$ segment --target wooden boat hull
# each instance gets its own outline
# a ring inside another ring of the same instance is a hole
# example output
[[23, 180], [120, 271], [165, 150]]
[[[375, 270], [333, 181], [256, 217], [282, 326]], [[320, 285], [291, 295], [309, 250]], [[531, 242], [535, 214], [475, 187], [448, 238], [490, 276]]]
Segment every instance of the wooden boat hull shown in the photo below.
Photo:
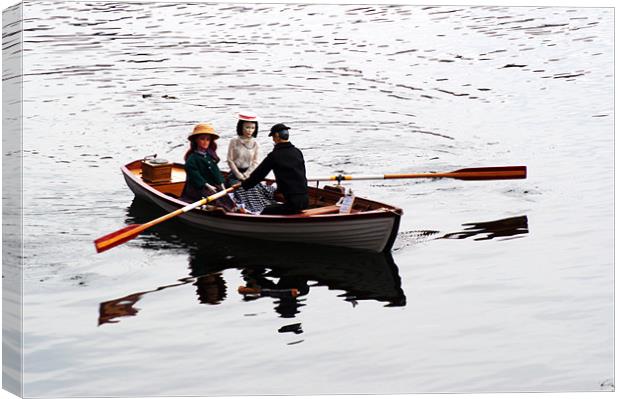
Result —
[[[367, 203], [369, 210], [345, 215], [337, 214], [325, 214], [309, 216], [297, 215], [255, 215], [219, 212], [212, 212], [200, 209], [193, 210], [178, 216], [186, 223], [196, 228], [214, 233], [221, 233], [236, 236], [283, 242], [295, 242], [351, 248], [375, 252], [390, 251], [397, 234], [402, 211], [398, 208], [357, 197], [356, 201], [363, 205]], [[181, 171], [182, 165], [177, 165], [171, 183], [149, 184], [142, 180], [139, 170], [139, 160], [122, 167], [122, 171], [126, 182], [131, 191], [138, 197], [154, 204], [166, 212], [172, 212], [187, 204], [168, 191], [179, 193], [184, 181], [184, 175]], [[334, 203], [340, 195], [321, 189], [309, 187], [311, 198], [332, 199]]]

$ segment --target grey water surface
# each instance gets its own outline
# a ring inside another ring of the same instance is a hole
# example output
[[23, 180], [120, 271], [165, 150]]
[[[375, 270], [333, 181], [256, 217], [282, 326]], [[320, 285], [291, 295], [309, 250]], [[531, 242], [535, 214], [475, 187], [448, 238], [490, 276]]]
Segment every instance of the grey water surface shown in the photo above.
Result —
[[[3, 70], [5, 85], [23, 78], [23, 150], [24, 214], [23, 327], [24, 395], [32, 397], [109, 396], [568, 391], [608, 391], [613, 389], [613, 102], [613, 8], [599, 8], [177, 3], [26, 1], [23, 16], [23, 70]], [[309, 175], [426, 172], [481, 166], [527, 165], [527, 180], [483, 181], [437, 180], [363, 181], [347, 184], [356, 194], [401, 207], [405, 211], [392, 253], [372, 254], [200, 234], [172, 220], [119, 247], [97, 255], [92, 240], [131, 223], [142, 223], [161, 214], [134, 199], [121, 177], [119, 166], [150, 154], [180, 162], [187, 147], [186, 136], [196, 122], [211, 121], [221, 133], [218, 152], [224, 159], [228, 141], [235, 135], [236, 111], [251, 109], [259, 114], [262, 155], [270, 151], [269, 126], [281, 121], [292, 127], [290, 140], [304, 152]], [[259, 295], [241, 295], [236, 289], [252, 280], [272, 289]], [[12, 26], [5, 23], [3, 49], [10, 52]]]

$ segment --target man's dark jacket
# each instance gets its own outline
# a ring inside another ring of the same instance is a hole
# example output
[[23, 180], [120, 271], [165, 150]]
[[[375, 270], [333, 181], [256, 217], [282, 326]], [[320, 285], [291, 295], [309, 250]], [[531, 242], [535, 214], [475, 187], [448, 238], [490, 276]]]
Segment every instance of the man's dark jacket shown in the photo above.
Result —
[[301, 151], [289, 142], [276, 143], [273, 150], [258, 166], [242, 184], [243, 189], [250, 188], [262, 181], [266, 177], [269, 172], [273, 170], [279, 191], [287, 198], [292, 195], [307, 194], [307, 183], [305, 165], [304, 159]]

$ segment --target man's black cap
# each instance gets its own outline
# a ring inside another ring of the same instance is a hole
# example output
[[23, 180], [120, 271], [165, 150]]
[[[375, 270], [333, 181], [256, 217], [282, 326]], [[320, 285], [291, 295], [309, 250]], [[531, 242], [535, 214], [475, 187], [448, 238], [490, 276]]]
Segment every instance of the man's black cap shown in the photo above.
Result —
[[284, 130], [288, 130], [291, 128], [282, 123], [279, 123], [272, 126], [270, 132], [269, 137], [273, 136], [274, 134]]

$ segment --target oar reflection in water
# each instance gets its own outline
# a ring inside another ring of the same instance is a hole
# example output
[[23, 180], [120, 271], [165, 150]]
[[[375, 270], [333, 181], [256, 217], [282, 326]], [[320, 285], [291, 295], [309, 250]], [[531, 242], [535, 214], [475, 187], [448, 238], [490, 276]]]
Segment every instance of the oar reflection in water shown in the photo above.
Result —
[[407, 246], [432, 240], [447, 239], [464, 239], [474, 237], [474, 241], [479, 241], [497, 239], [510, 239], [519, 238], [529, 233], [528, 219], [526, 215], [484, 222], [475, 222], [462, 224], [464, 230], [453, 232], [445, 233], [435, 230], [418, 230], [400, 233], [398, 238], [405, 243], [397, 243], [397, 250]]
[[478, 241], [483, 240], [488, 240], [500, 238], [521, 236], [529, 233], [528, 222], [526, 215], [486, 222], [476, 222], [463, 224], [464, 230], [459, 232], [448, 233], [439, 238], [452, 239], [462, 239], [477, 236], [474, 240]]
[[[377, 254], [345, 249], [243, 239], [227, 236], [211, 235], [192, 229], [181, 223], [172, 221], [155, 227], [131, 244], [159, 251], [170, 250], [189, 253], [190, 276], [179, 280], [175, 283], [147, 291], [139, 292], [101, 303], [99, 324], [117, 321], [118, 317], [137, 315], [138, 310], [132, 306], [145, 294], [183, 285], [194, 283], [199, 302], [205, 304], [218, 304], [226, 298], [228, 290], [221, 272], [230, 269], [238, 269], [246, 287], [239, 287], [239, 297], [246, 301], [269, 297], [275, 299], [275, 311], [282, 318], [292, 318], [299, 313], [304, 301], [303, 297], [310, 293], [311, 287], [321, 286], [344, 292], [338, 296], [354, 305], [363, 300], [373, 300], [385, 302], [387, 306], [405, 306], [406, 301], [397, 267], [390, 253]], [[135, 201], [129, 209], [129, 223], [137, 223], [153, 217], [153, 209], [140, 201]]]
[[178, 283], [157, 287], [156, 289], [139, 292], [131, 294], [115, 299], [100, 303], [99, 312], [98, 325], [109, 323], [117, 323], [121, 317], [128, 317], [137, 315], [139, 309], [134, 307], [144, 294], [152, 293], [166, 289], [186, 285], [192, 283], [197, 287], [197, 295], [200, 303], [216, 305], [220, 303], [226, 296], [226, 285], [220, 273], [214, 273], [209, 275], [197, 277], [188, 277], [180, 279]]

